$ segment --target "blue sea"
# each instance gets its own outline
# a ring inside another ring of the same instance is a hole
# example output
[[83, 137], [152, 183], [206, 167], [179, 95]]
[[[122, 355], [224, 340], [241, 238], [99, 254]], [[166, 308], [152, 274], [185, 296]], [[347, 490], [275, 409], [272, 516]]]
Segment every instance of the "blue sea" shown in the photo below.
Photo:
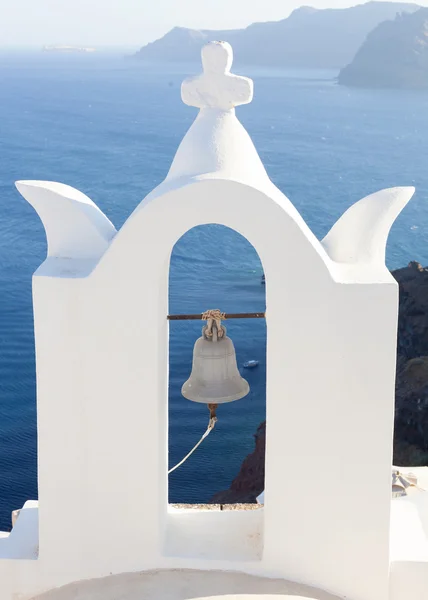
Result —
[[[0, 56], [0, 526], [0, 530], [10, 528], [10, 512], [37, 495], [36, 416], [35, 366], [31, 290], [31, 275], [47, 254], [45, 236], [40, 219], [14, 188], [15, 179], [55, 180], [69, 184], [88, 194], [119, 229], [144, 196], [164, 179], [178, 144], [197, 114], [180, 102], [180, 84], [184, 76], [198, 72], [198, 64], [159, 68], [141, 65], [118, 54], [89, 56], [2, 52]], [[252, 137], [272, 180], [295, 204], [317, 237], [321, 238], [348, 206], [370, 192], [394, 185], [415, 185], [418, 192], [395, 224], [389, 240], [387, 258], [390, 269], [402, 266], [414, 259], [428, 265], [428, 93], [350, 90], [335, 85], [336, 71], [277, 71], [247, 69], [236, 70], [255, 79], [255, 100], [237, 113]], [[213, 225], [190, 230], [175, 246], [170, 270], [170, 313], [199, 312], [211, 308], [240, 312], [264, 310], [264, 288], [260, 282], [262, 271], [256, 251], [242, 237], [228, 229]], [[265, 321], [228, 321], [228, 331], [235, 343], [239, 367], [247, 359], [260, 360], [259, 368], [245, 372], [252, 389], [247, 399], [220, 408], [218, 426], [187, 463], [170, 476], [170, 502], [205, 502], [216, 492], [228, 487], [254, 443], [253, 434], [265, 415]], [[206, 408], [183, 399], [179, 389], [190, 373], [193, 343], [200, 333], [201, 322], [175, 322], [170, 327], [170, 467], [183, 457], [204, 432], [208, 416]]]

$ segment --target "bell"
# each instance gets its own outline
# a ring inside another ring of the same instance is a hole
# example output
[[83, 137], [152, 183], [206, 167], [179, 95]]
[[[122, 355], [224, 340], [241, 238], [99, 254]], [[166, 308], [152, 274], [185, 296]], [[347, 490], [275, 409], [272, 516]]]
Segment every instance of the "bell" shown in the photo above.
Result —
[[196, 342], [194, 348], [192, 370], [190, 377], [182, 386], [182, 395], [187, 399], [197, 402], [213, 405], [234, 401], [245, 397], [250, 391], [248, 382], [240, 376], [237, 366], [235, 349], [232, 341], [226, 334], [226, 328], [222, 325], [218, 328], [216, 323], [211, 322], [202, 329], [202, 335]]

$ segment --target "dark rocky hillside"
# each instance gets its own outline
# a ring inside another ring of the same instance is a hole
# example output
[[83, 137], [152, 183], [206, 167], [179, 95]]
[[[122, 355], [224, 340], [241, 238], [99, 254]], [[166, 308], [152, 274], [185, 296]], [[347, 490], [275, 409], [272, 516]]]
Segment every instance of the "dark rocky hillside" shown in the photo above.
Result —
[[407, 13], [398, 15], [393, 21], [386, 21], [377, 26], [369, 35], [351, 63], [339, 73], [339, 83], [347, 86], [377, 88], [420, 89], [428, 89], [428, 8], [422, 8], [411, 14]]
[[[415, 262], [411, 262], [407, 267], [391, 272], [399, 284], [400, 291], [397, 361], [396, 402], [394, 448], [394, 464], [400, 466], [428, 465], [428, 269]], [[212, 498], [212, 502], [223, 504], [241, 502], [254, 502], [264, 487], [265, 423], [261, 423], [255, 435], [255, 449], [244, 461], [238, 474], [232, 483], [230, 489], [218, 493]]]

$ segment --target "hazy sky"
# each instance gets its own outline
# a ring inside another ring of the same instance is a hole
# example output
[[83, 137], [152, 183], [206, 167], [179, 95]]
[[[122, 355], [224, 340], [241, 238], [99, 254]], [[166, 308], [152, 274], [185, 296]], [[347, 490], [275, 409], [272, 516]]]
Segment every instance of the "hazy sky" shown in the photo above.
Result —
[[[243, 27], [255, 21], [277, 20], [286, 17], [295, 8], [303, 4], [307, 4], [318, 7], [346, 7], [360, 2], [353, 0], [156, 0], [0, 0], [0, 46], [38, 46], [46, 44], [65, 44], [99, 46], [139, 46], [160, 36], [176, 25], [198, 28], [232, 28]], [[428, 5], [428, 0], [422, 0], [421, 4]]]

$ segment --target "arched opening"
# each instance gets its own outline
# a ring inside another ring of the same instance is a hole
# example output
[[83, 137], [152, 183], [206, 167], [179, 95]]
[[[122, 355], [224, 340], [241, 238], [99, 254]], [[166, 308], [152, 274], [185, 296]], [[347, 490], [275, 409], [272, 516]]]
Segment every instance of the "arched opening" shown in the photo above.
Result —
[[[251, 502], [251, 493], [232, 494], [227, 492], [238, 473], [245, 458], [254, 451], [254, 436], [266, 413], [266, 321], [259, 319], [232, 319], [225, 322], [227, 334], [234, 342], [239, 372], [250, 384], [250, 394], [238, 401], [220, 405], [217, 411], [218, 422], [215, 428], [191, 457], [169, 476], [169, 504], [204, 504], [213, 501], [220, 503]], [[227, 313], [265, 312], [265, 286], [262, 280], [263, 270], [259, 256], [247, 239], [232, 229], [221, 225], [211, 224], [193, 227], [177, 241], [172, 252], [169, 275], [169, 314], [199, 314], [210, 308], [218, 308]], [[191, 373], [194, 342], [200, 336], [204, 322], [197, 320], [170, 321], [169, 336], [169, 469], [187, 454], [205, 430], [209, 415], [206, 405], [186, 400], [181, 394], [181, 387]], [[243, 364], [251, 359], [259, 362], [256, 368], [244, 368]], [[264, 455], [262, 467], [264, 471]]]

